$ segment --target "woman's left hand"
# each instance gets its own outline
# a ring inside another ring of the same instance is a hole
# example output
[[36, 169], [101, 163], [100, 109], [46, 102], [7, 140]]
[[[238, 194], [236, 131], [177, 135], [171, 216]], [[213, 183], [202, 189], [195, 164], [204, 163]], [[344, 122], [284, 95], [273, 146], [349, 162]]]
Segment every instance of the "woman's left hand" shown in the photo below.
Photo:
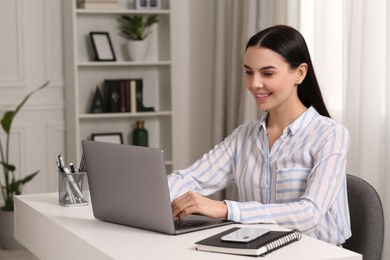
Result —
[[206, 197], [202, 196], [195, 192], [189, 191], [176, 199], [171, 203], [172, 209], [173, 218], [177, 217], [181, 220], [185, 218], [187, 215], [192, 214], [204, 215], [211, 218], [227, 218], [228, 209], [226, 204], [222, 201], [218, 201], [210, 199]]

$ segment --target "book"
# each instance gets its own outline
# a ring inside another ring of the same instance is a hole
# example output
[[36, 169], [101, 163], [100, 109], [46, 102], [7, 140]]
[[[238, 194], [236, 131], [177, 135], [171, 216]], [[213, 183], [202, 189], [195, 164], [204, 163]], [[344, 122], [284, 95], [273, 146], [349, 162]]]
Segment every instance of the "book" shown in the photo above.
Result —
[[242, 243], [244, 242], [238, 242], [222, 241], [220, 238], [235, 231], [241, 228], [235, 227], [228, 230], [199, 241], [195, 243], [197, 250], [230, 254], [244, 255], [257, 256], [265, 255], [269, 253], [287, 245], [293, 242], [300, 240], [302, 236], [302, 234], [299, 230], [295, 229], [290, 231], [272, 231], [250, 242]]
[[109, 112], [114, 113], [120, 112], [120, 90], [119, 81], [117, 80], [104, 80], [104, 95], [106, 102], [106, 107], [105, 112]]
[[130, 112], [134, 113], [137, 112], [137, 104], [136, 100], [137, 82], [136, 80], [130, 80]]
[[154, 107], [148, 107], [144, 106], [143, 101], [143, 78], [131, 78], [129, 79], [105, 79], [103, 84], [104, 88], [104, 99], [106, 102], [104, 112], [111, 113], [109, 112], [119, 113], [128, 112], [132, 113], [141, 112], [150, 112], [155, 111]]
[[119, 99], [120, 97], [119, 104], [119, 112], [126, 112], [126, 81], [124, 80], [119, 80]]

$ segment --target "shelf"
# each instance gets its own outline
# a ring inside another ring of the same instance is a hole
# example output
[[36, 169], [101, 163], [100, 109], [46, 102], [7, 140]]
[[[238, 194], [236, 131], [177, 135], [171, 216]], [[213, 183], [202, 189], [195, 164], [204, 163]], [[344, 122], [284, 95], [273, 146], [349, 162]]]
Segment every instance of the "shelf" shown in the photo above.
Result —
[[144, 15], [155, 14], [162, 15], [166, 15], [170, 14], [170, 10], [162, 10], [164, 9], [156, 10], [145, 10], [123, 9], [106, 9], [102, 10], [98, 9], [76, 9], [76, 14], [85, 15], [93, 14], [91, 15], [100, 14], [116, 14], [120, 15], [125, 14]]
[[156, 112], [147, 112], [127, 113], [101, 113], [93, 114], [89, 113], [81, 114], [79, 116], [80, 119], [88, 120], [86, 119], [101, 119], [122, 118], [136, 118], [143, 117], [141, 118], [152, 117], [171, 116], [173, 112], [169, 111], [160, 111]]
[[97, 67], [116, 66], [120, 67], [131, 66], [170, 66], [172, 62], [168, 61], [158, 61], [152, 62], [154, 61], [138, 62], [124, 61], [104, 62], [99, 62], [90, 61], [86, 62], [79, 62], [78, 65], [80, 67]]
[[[119, 9], [76, 9], [77, 0], [63, 0], [64, 14], [65, 79], [66, 83], [65, 93], [67, 101], [66, 117], [67, 121], [66, 146], [68, 160], [76, 160], [81, 157], [82, 150], [80, 145], [81, 140], [90, 138], [92, 133], [119, 132], [123, 134], [125, 144], [132, 144], [130, 137], [137, 120], [144, 119], [149, 135], [149, 145], [163, 149], [167, 159], [166, 164], [171, 171], [175, 163], [173, 157], [173, 123], [174, 113], [172, 103], [172, 88], [171, 33], [170, 0], [161, 0], [161, 9], [144, 9], [140, 10], [132, 9], [133, 0], [118, 1]], [[106, 79], [112, 80], [127, 79], [143, 79], [142, 101], [145, 107], [154, 107], [156, 112], [142, 112], [132, 113], [128, 112], [108, 113], [88, 113], [97, 87], [100, 89], [102, 95], [110, 95], [103, 84]], [[126, 46], [127, 40], [120, 36], [118, 29], [118, 18], [122, 15], [150, 15], [159, 14], [159, 22], [152, 27], [149, 39], [149, 51], [144, 61], [130, 61]], [[101, 31], [109, 33], [116, 61], [93, 61], [94, 54], [89, 35], [93, 31]]]

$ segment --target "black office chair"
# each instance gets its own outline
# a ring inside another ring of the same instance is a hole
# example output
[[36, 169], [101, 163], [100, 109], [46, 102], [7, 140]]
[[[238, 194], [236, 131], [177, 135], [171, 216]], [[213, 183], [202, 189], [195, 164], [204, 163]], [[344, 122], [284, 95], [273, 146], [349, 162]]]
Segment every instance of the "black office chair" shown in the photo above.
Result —
[[369, 183], [362, 179], [353, 175], [347, 174], [347, 186], [350, 215], [352, 235], [343, 245], [343, 247], [363, 255], [363, 260], [380, 260], [382, 255], [384, 240], [384, 216], [383, 209], [380, 198], [377, 192]]

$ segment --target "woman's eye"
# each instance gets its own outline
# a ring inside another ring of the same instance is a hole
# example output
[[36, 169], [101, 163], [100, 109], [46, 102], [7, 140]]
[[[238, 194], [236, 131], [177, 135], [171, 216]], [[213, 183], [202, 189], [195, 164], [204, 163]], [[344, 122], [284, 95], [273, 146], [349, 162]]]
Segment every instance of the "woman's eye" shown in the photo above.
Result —
[[247, 75], [251, 75], [254, 73], [251, 71], [246, 70], [245, 72], [244, 70], [244, 74]]
[[270, 77], [274, 74], [271, 72], [263, 72], [263, 76], [268, 77]]

